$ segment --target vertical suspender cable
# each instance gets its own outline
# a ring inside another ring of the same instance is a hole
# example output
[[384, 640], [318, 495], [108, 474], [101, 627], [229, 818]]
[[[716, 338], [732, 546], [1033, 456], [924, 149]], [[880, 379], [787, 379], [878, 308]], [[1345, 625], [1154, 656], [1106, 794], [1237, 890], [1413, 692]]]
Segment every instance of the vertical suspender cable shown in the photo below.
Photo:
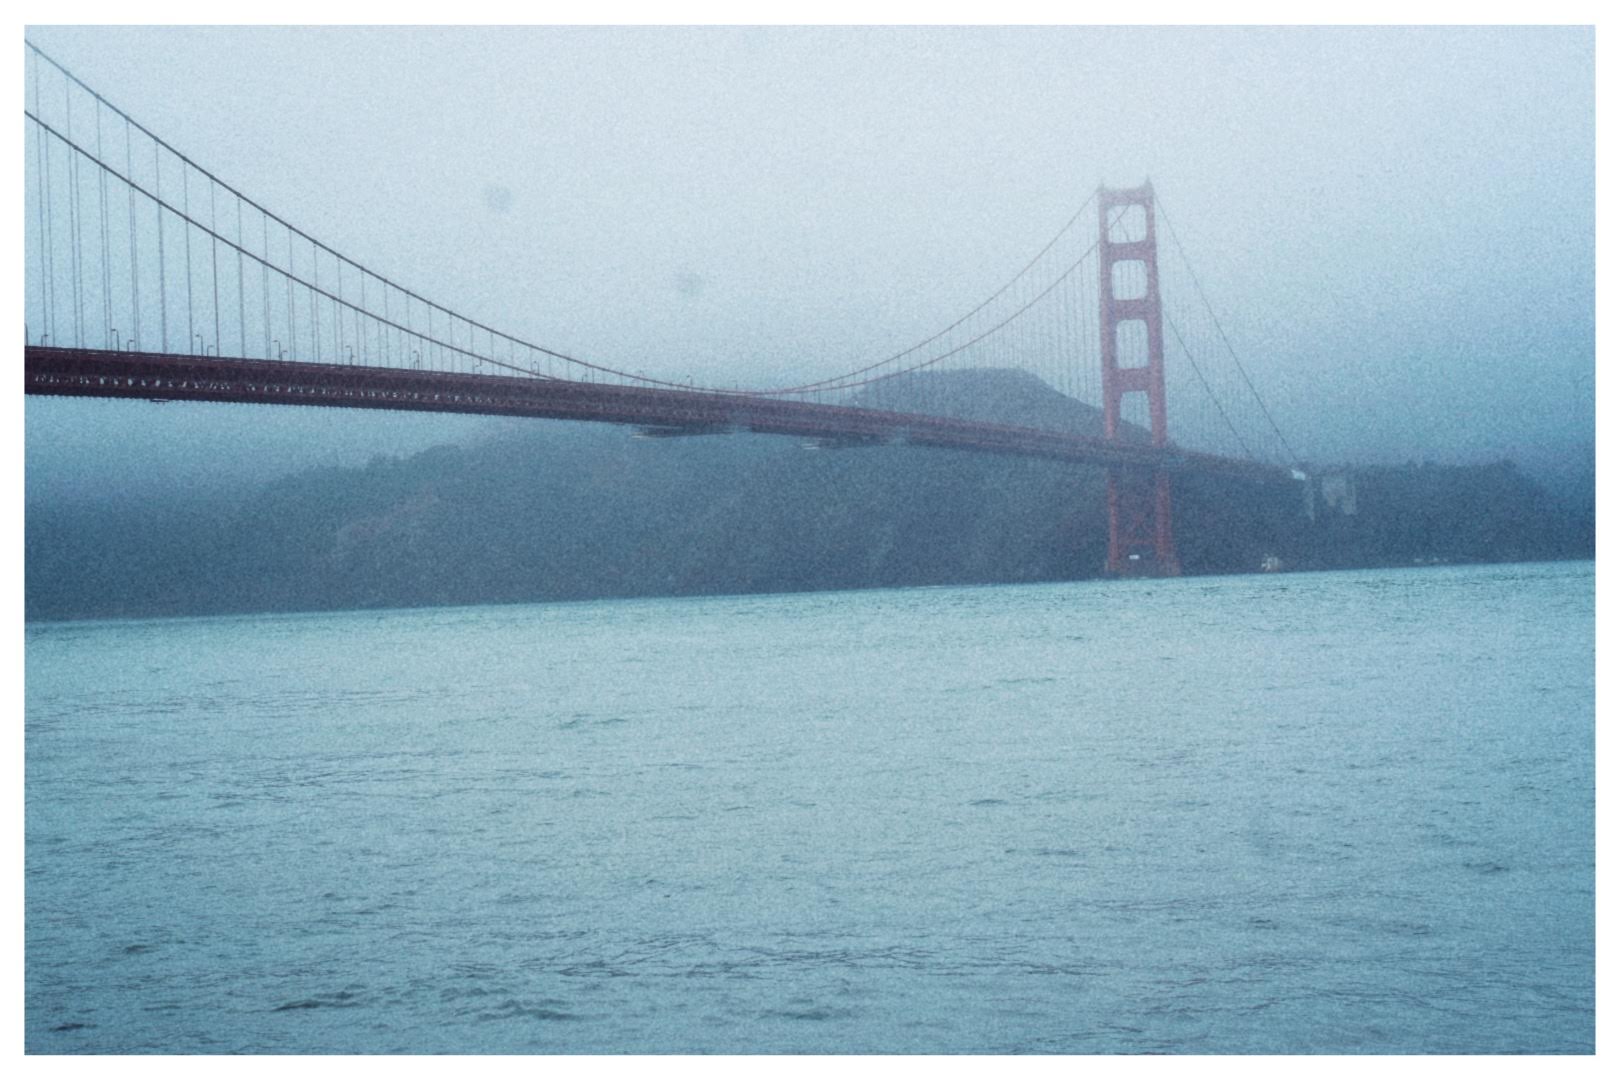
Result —
[[154, 210], [158, 235], [159, 271], [158, 287], [160, 302], [160, 326], [162, 337], [159, 352], [167, 352], [166, 280], [163, 208], [162, 208], [160, 147], [154, 139], [154, 182], [157, 201], [154, 205]]
[[287, 270], [284, 278], [286, 289], [287, 311], [287, 326], [286, 349], [292, 349], [296, 360], [295, 319], [294, 295], [292, 274], [293, 270], [293, 242], [292, 233], [289, 227], [287, 234], [288, 244], [288, 261]]
[[[36, 122], [36, 170], [42, 190], [37, 195], [41, 268], [41, 330], [42, 342], [48, 338], [55, 341], [51, 292], [54, 285], [54, 278], [50, 271], [50, 250], [47, 226], [47, 206], [49, 195], [49, 148], [42, 125]], [[39, 64], [36, 59], [34, 67], [35, 114], [42, 117], [39, 87]]]
[[68, 159], [70, 198], [70, 238], [72, 245], [72, 257], [71, 261], [73, 280], [75, 344], [83, 347], [83, 300], [80, 234], [80, 205], [79, 173], [77, 157], [72, 151], [73, 137], [71, 99], [71, 84], [64, 83], [66, 108], [66, 140], [69, 146]]
[[220, 312], [217, 265], [218, 243], [215, 203], [216, 184], [210, 177], [209, 193], [210, 219], [211, 277], [213, 297], [214, 328], [215, 332], [214, 345], [214, 356], [222, 355], [222, 340], [220, 330]]
[[242, 249], [244, 245], [242, 201], [238, 196], [236, 201], [237, 213], [237, 242], [239, 322], [240, 355], [245, 359], [248, 355], [246, 340], [244, 270]]
[[140, 351], [141, 337], [138, 243], [132, 151], [132, 126], [126, 117], [126, 173], [130, 181], [128, 186], [132, 301], [132, 334], [135, 351]]
[[[112, 344], [111, 277], [109, 254], [109, 246], [107, 194], [107, 170], [104, 166], [98, 169], [99, 191], [99, 220], [100, 226], [104, 343], [109, 348]], [[102, 162], [102, 128], [100, 100], [96, 100], [96, 154], [98, 165]]]
[[183, 197], [183, 206], [182, 223], [185, 235], [188, 334], [186, 348], [188, 352], [195, 347], [196, 337], [194, 327], [193, 302], [193, 279], [191, 263], [191, 220], [189, 216], [189, 163], [182, 157]]
[[319, 309], [318, 299], [315, 291], [319, 285], [318, 277], [319, 261], [318, 247], [313, 239], [311, 239], [312, 263], [310, 294], [310, 305], [312, 321], [312, 337], [316, 362], [320, 362], [321, 357], [320, 340]]
[[262, 232], [262, 248], [265, 260], [261, 263], [261, 276], [263, 311], [264, 356], [266, 360], [273, 359], [271, 352], [272, 339], [269, 290], [270, 256], [268, 230], [269, 216], [261, 212]]

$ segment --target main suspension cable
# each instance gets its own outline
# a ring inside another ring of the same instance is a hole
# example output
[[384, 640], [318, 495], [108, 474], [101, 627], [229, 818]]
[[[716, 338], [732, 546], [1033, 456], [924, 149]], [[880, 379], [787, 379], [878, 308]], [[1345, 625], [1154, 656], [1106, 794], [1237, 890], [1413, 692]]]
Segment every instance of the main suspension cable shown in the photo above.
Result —
[[1278, 426], [1230, 342], [1218, 317], [1190, 261], [1171, 221], [1164, 209], [1162, 198], [1158, 198], [1158, 210], [1168, 227], [1183, 264], [1187, 269], [1226, 349], [1270, 426], [1293, 464], [1298, 464], [1299, 459]]
[[[314, 238], [201, 166], [129, 114], [112, 103], [32, 42], [24, 41], [31, 51], [92, 97], [98, 109], [104, 107], [126, 122], [126, 130], [137, 129], [153, 141], [156, 184], [161, 185], [160, 151], [166, 151], [181, 162], [184, 209], [172, 210], [185, 224], [184, 233], [187, 274], [188, 349], [195, 346], [193, 282], [191, 271], [191, 226], [247, 258], [261, 263], [267, 272], [283, 273], [290, 291], [294, 280], [340, 306], [373, 319], [379, 318], [371, 310], [361, 308], [318, 286], [318, 272], [322, 251], [341, 267], [345, 262], [363, 276], [370, 275], [382, 285], [385, 302], [390, 288], [400, 292], [408, 305], [414, 300], [424, 307], [430, 323], [429, 337], [384, 318], [379, 321], [452, 353], [480, 359], [527, 374], [533, 373], [431, 337], [431, 323], [435, 311], [445, 316], [448, 326], [460, 321], [469, 327], [469, 345], [471, 331], [476, 329], [509, 342], [514, 352], [518, 347], [590, 371], [646, 385], [729, 394], [793, 394], [845, 388], [876, 380], [853, 380], [858, 376], [900, 361], [947, 336], [1005, 294], [1033, 268], [1081, 218], [1096, 196], [1094, 192], [1041, 250], [1004, 285], [979, 304], [945, 328], [892, 355], [849, 372], [795, 386], [751, 390], [717, 387], [695, 387], [690, 383], [663, 380], [599, 364], [505, 334], [482, 322], [467, 318], [382, 275]], [[269, 262], [268, 244], [263, 257], [247, 250], [241, 243], [240, 229], [234, 243], [189, 215], [190, 172], [194, 170], [209, 183], [211, 208], [218, 188], [262, 214], [266, 230], [271, 220], [288, 231], [289, 259], [294, 238], [310, 244], [312, 280], [307, 282], [293, 274], [291, 262], [285, 271]], [[41, 128], [163, 208], [168, 206], [161, 198], [161, 187], [151, 194], [135, 182], [132, 171], [127, 175], [76, 143], [71, 136], [56, 131], [39, 116], [25, 111]], [[964, 345], [890, 375], [896, 375], [930, 365], [968, 346]], [[320, 347], [319, 305], [313, 303], [310, 315], [315, 322], [313, 341], [317, 351]], [[164, 259], [164, 232], [160, 218], [158, 232], [160, 273]], [[160, 315], [166, 324], [166, 289], [160, 288]], [[1006, 324], [1009, 318], [973, 340], [978, 341]], [[211, 266], [212, 283], [217, 286], [217, 266]], [[77, 162], [70, 153], [69, 161], [76, 178]], [[213, 248], [211, 262], [217, 263], [217, 247]], [[216, 297], [215, 314], [217, 319], [219, 305]], [[1027, 304], [1012, 317], [1028, 309]], [[166, 325], [163, 335], [167, 349]], [[1074, 271], [1072, 265], [1063, 277]], [[214, 341], [216, 351], [221, 343]]]

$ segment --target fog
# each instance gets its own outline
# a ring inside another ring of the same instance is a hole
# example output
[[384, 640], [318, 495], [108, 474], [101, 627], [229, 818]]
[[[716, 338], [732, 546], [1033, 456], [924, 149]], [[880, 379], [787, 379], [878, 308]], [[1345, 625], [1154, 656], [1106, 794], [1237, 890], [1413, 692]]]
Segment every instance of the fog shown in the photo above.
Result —
[[[326, 243], [445, 304], [524, 338], [605, 364], [667, 377], [743, 386], [835, 374], [888, 354], [946, 325], [1004, 283], [1098, 186], [1152, 181], [1235, 346], [1292, 446], [1310, 462], [1477, 462], [1506, 456], [1547, 475], [1590, 476], [1594, 425], [1594, 35], [1590, 29], [122, 29], [30, 27], [29, 39], [190, 157]], [[497, 421], [314, 409], [34, 400], [26, 405], [28, 499], [68, 498], [168, 484], [205, 485], [485, 438]]]

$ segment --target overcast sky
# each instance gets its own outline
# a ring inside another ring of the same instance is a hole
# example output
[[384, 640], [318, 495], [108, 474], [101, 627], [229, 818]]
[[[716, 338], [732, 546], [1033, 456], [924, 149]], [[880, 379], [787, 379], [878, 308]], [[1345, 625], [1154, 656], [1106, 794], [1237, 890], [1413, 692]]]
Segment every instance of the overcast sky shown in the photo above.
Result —
[[[31, 27], [28, 38], [191, 157], [330, 245], [463, 312], [555, 349], [652, 374], [743, 384], [831, 374], [887, 354], [947, 324], [994, 290], [1045, 243], [1100, 182], [1124, 186], [1150, 175], [1232, 339], [1296, 451], [1315, 461], [1590, 461], [1594, 421], [1594, 36], [1586, 29], [292, 29], [113, 29]], [[236, 406], [28, 400], [27, 437], [30, 496], [135, 475], [185, 481], [366, 457], [477, 437], [484, 420]]]

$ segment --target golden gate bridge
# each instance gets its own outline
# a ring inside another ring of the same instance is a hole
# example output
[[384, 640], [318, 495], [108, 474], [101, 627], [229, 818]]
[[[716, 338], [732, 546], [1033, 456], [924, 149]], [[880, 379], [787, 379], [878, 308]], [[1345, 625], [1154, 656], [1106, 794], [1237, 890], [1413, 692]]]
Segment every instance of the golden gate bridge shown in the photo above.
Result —
[[[840, 375], [773, 386], [701, 386], [559, 351], [498, 330], [326, 245], [201, 166], [29, 43], [25, 88], [25, 393], [56, 396], [274, 404], [503, 415], [624, 424], [661, 436], [747, 431], [800, 437], [834, 445], [905, 444], [1048, 458], [1107, 469], [1108, 573], [1179, 574], [1172, 524], [1174, 476], [1187, 471], [1222, 472], [1273, 485], [1298, 479], [1297, 461], [1220, 323], [1152, 186], [1096, 190], [1038, 253], [988, 297], [949, 325], [897, 352], [849, 366]], [[1043, 428], [963, 417], [947, 400], [941, 373], [985, 368], [1021, 370], [1096, 412], [1094, 424], [1068, 417]], [[1168, 227], [1177, 259], [1160, 270], [1160, 221]], [[1175, 389], [1178, 440], [1169, 436], [1170, 389]]]

